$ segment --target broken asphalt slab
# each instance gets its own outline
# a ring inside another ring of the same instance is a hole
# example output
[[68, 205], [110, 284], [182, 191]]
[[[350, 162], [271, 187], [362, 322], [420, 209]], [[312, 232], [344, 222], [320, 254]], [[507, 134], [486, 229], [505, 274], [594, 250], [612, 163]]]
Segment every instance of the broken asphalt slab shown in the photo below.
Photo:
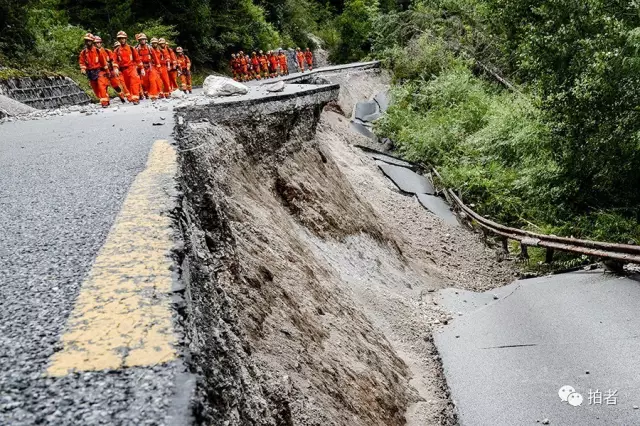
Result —
[[459, 224], [456, 215], [452, 211], [450, 207], [446, 202], [446, 201], [439, 197], [434, 195], [424, 194], [416, 194], [416, 196], [421, 205], [434, 214], [440, 218], [445, 222], [449, 224], [458, 226]]
[[377, 160], [376, 163], [385, 175], [403, 192], [415, 194], [429, 194], [433, 195], [435, 191], [432, 185], [427, 178], [405, 167], [390, 164]]
[[388, 108], [390, 103], [389, 100], [389, 93], [387, 92], [380, 92], [382, 93], [378, 93], [374, 98], [374, 101], [378, 104], [379, 108], [382, 113], [386, 112]]
[[371, 139], [375, 141], [377, 138], [375, 134], [367, 127], [361, 123], [353, 121], [350, 123], [350, 127], [355, 131], [361, 134], [366, 137]]
[[366, 119], [366, 117], [374, 114], [379, 113], [379, 108], [378, 104], [374, 101], [363, 101], [357, 103], [355, 107], [355, 112], [354, 114], [355, 118], [360, 120], [364, 122], [373, 121]]
[[[638, 280], [605, 274], [601, 271], [580, 272], [519, 281], [508, 286], [484, 293], [444, 290], [436, 297], [443, 308], [453, 312], [454, 319], [445, 327], [434, 334], [435, 342], [442, 358], [446, 379], [462, 425], [525, 425], [548, 419], [551, 425], [585, 425], [640, 424], [640, 410], [633, 408], [640, 405], [640, 285]], [[573, 406], [561, 400], [558, 393], [562, 386], [571, 386], [584, 398], [581, 406]], [[602, 404], [590, 404], [589, 391], [602, 393]], [[608, 391], [616, 391], [615, 404], [606, 404], [604, 397]]]
[[389, 164], [405, 167], [414, 171], [417, 171], [417, 166], [404, 160], [385, 154], [375, 151], [365, 147], [361, 147], [367, 154], [369, 156], [377, 160], [379, 160]]

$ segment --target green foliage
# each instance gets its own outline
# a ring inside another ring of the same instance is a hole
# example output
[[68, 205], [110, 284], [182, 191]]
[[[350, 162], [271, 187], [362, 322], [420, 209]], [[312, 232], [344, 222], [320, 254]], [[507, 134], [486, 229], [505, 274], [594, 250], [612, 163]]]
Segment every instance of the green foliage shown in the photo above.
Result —
[[[408, 158], [437, 166], [448, 184], [461, 190], [466, 200], [475, 203], [480, 212], [504, 223], [552, 233], [626, 242], [639, 237], [640, 201], [640, 79], [640, 15], [636, 7], [599, 1], [576, 2], [569, 0], [527, 2], [523, 0], [437, 0], [416, 2], [411, 10], [383, 15], [375, 21], [373, 50], [393, 72], [397, 85], [394, 91], [395, 103], [378, 126], [378, 132], [394, 139]], [[517, 80], [523, 93], [507, 93], [477, 77], [487, 69], [477, 66], [478, 60], [487, 63], [498, 74]]]
[[366, 56], [370, 49], [372, 44], [372, 35], [374, 23], [380, 13], [378, 0], [346, 0], [344, 10], [342, 14], [337, 20], [337, 24], [340, 37], [338, 44], [337, 49], [331, 52], [331, 59], [337, 62], [347, 62], [359, 60]]
[[0, 0], [0, 63], [4, 62], [6, 57], [18, 57], [28, 51], [31, 44], [31, 35], [25, 24], [26, 21], [27, 11], [24, 7], [24, 2], [20, 0]]

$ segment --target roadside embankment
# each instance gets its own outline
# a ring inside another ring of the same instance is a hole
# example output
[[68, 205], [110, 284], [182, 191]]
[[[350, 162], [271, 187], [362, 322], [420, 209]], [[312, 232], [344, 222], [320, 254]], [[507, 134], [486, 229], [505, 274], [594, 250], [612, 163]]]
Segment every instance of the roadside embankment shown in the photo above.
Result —
[[37, 109], [48, 109], [57, 108], [65, 106], [87, 104], [91, 101], [88, 95], [74, 81], [67, 77], [22, 77], [0, 80], [0, 94]]

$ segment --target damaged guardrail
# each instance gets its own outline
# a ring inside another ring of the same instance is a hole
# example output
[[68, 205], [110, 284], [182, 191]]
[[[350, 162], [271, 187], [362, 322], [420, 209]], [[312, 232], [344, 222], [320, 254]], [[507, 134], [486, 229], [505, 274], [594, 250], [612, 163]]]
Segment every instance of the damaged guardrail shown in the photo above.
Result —
[[[546, 249], [546, 263], [552, 263], [553, 255], [555, 250], [580, 254], [614, 260], [619, 262], [640, 264], [640, 246], [578, 239], [536, 233], [506, 226], [483, 217], [468, 207], [452, 189], [444, 189], [445, 194], [452, 204], [474, 220], [483, 228], [501, 237], [504, 249], [507, 249], [508, 240], [518, 241], [521, 246], [521, 257], [528, 258], [527, 247], [538, 247]], [[433, 173], [442, 180], [437, 170], [433, 168]]]

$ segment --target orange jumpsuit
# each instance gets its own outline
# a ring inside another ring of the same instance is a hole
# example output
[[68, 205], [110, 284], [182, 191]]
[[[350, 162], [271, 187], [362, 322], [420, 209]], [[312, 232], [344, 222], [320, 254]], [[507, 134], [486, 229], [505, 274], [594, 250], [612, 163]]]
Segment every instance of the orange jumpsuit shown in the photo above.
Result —
[[116, 77], [113, 71], [113, 53], [110, 49], [102, 48], [103, 54], [105, 55], [109, 70], [108, 77], [109, 78], [111, 87], [114, 89], [120, 99], [124, 102], [128, 94], [122, 75]]
[[234, 80], [238, 80], [237, 66], [237, 62], [235, 58], [232, 58], [229, 63], [230, 67], [232, 71], [233, 77]]
[[300, 72], [304, 72], [304, 63], [305, 57], [304, 53], [300, 52], [297, 52], [296, 54], [296, 58]]
[[278, 63], [278, 59], [276, 55], [272, 54], [271, 53], [268, 57], [269, 65], [270, 69], [270, 73], [272, 77], [275, 77], [277, 74]]
[[158, 57], [150, 45], [146, 44], [144, 46], [140, 45], [136, 48], [146, 74], [141, 78], [143, 90], [152, 101], [158, 99], [159, 91], [157, 83], [158, 82], [157, 65], [159, 65]]
[[310, 71], [311, 70], [313, 69], [313, 53], [310, 51], [305, 51], [304, 54], [307, 65]]
[[114, 51], [114, 58], [113, 65], [114, 69], [118, 69], [122, 75], [126, 86], [129, 91], [129, 101], [135, 104], [139, 102], [141, 89], [140, 80], [138, 73], [138, 69], [143, 69], [138, 53], [136, 49], [127, 44], [126, 45], [117, 47]]
[[100, 101], [101, 105], [105, 107], [109, 105], [109, 96], [107, 92], [107, 88], [109, 84], [109, 79], [107, 78], [108, 66], [105, 55], [100, 52], [95, 46], [91, 46], [91, 48], [84, 48], [79, 55], [79, 63], [80, 69], [86, 71], [87, 76], [93, 91], [96, 96]]
[[170, 82], [169, 71], [171, 59], [167, 47], [163, 49], [159, 47], [154, 49], [160, 56], [160, 65], [161, 65], [159, 69], [160, 73], [159, 75], [162, 83], [161, 97], [168, 98], [170, 97], [171, 89], [172, 87]]
[[267, 56], [263, 54], [264, 55], [259, 56], [260, 69], [262, 74], [264, 78], [268, 78], [269, 76], [269, 65], [268, 61]]
[[240, 70], [242, 75], [242, 79], [245, 81], [248, 79], [249, 75], [248, 68], [249, 64], [246, 58], [247, 57], [243, 57], [238, 60], [240, 65]]
[[253, 75], [256, 79], [260, 80], [261, 79], [260, 72], [260, 62], [257, 56], [252, 56], [251, 60], [251, 64], [253, 68]]
[[191, 92], [192, 88], [191, 73], [190, 74], [191, 63], [190, 59], [184, 54], [178, 54], [176, 60], [181, 81], [181, 90]]
[[169, 47], [166, 48], [169, 52], [171, 60], [171, 66], [169, 72], [170, 81], [171, 87], [171, 91], [177, 90], [178, 86], [177, 79], [178, 75], [177, 58], [175, 53], [173, 49]]
[[278, 59], [280, 67], [280, 71], [281, 75], [287, 75], [289, 74], [288, 65], [288, 60], [287, 56], [283, 53], [282, 53], [278, 55]]

